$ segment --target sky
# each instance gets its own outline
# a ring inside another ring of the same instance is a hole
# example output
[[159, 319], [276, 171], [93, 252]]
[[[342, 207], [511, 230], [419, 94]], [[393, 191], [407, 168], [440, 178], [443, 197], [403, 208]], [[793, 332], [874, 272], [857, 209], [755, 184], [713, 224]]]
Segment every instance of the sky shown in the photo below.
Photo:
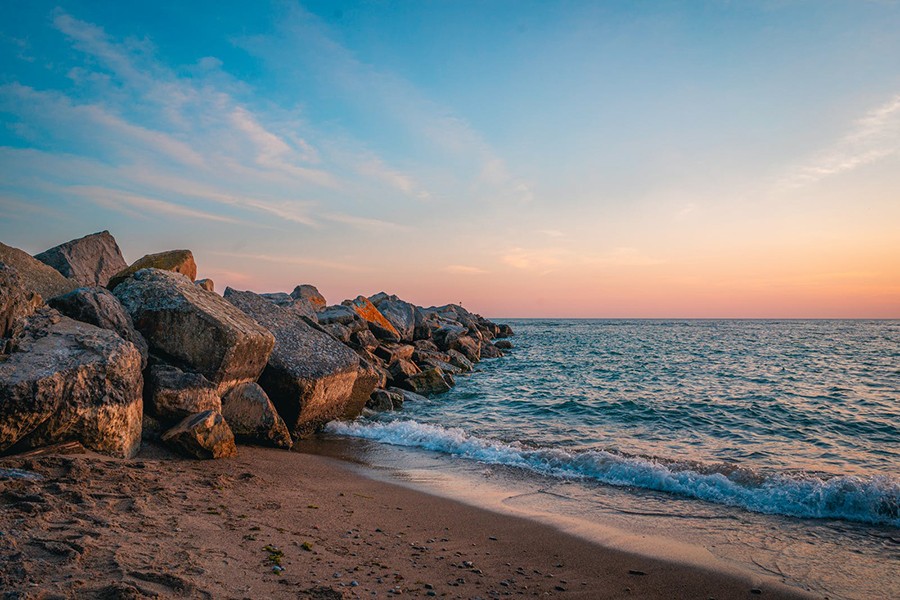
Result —
[[113, 233], [129, 263], [148, 253], [185, 247], [193, 250], [201, 276], [237, 289], [290, 292], [299, 283], [315, 283], [331, 303], [384, 290], [424, 306], [456, 302], [488, 317], [713, 318], [899, 318], [900, 309], [900, 2], [885, 0], [582, 2], [509, 1], [143, 2], [0, 0], [0, 241], [33, 253], [105, 228]]

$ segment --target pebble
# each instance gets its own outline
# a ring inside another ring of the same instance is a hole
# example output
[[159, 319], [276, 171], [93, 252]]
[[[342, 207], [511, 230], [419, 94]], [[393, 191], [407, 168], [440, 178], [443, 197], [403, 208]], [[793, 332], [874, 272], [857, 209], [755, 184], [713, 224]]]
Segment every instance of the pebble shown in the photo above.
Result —
[[353, 587], [358, 587], [359, 585], [359, 584], [356, 580], [352, 580], [350, 583], [350, 586]]

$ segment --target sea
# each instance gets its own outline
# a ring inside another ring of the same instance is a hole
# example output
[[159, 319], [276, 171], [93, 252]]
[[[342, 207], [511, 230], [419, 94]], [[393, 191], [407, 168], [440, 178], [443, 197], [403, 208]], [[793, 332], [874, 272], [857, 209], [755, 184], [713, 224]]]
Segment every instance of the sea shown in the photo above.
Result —
[[900, 598], [900, 320], [527, 320], [511, 319], [514, 348], [501, 358], [482, 361], [447, 394], [404, 405], [401, 411], [367, 414], [354, 421], [329, 424], [326, 439], [340, 440], [359, 464], [385, 478], [489, 508], [545, 521], [574, 533], [631, 551], [767, 576], [830, 598]]

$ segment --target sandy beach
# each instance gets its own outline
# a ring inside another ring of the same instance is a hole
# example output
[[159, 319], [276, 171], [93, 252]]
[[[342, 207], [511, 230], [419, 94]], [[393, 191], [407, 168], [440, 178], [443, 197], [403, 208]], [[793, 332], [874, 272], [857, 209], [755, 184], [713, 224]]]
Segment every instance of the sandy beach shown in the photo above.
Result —
[[780, 583], [684, 566], [598, 546], [540, 523], [490, 512], [363, 476], [335, 458], [245, 446], [237, 458], [202, 462], [183, 461], [159, 446], [146, 445], [136, 460], [117, 460], [91, 453], [1, 460], [0, 467], [36, 474], [41, 478], [0, 477], [0, 586], [8, 598], [363, 598], [393, 596], [471, 598], [526, 596], [573, 598], [807, 598], [811, 596]]

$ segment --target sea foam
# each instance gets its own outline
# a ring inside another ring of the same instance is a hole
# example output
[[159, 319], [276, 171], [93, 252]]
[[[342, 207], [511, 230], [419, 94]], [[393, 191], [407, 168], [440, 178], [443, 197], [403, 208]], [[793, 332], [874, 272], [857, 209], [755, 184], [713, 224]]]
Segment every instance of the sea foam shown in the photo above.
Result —
[[778, 514], [806, 518], [824, 518], [900, 526], [900, 480], [880, 474], [869, 478], [853, 476], [837, 476], [825, 478], [812, 474], [773, 474], [748, 477], [746, 471], [717, 472], [714, 467], [697, 470], [660, 460], [621, 455], [599, 450], [573, 452], [560, 449], [532, 449], [517, 443], [505, 443], [473, 436], [458, 428], [448, 428], [408, 420], [383, 423], [360, 420], [355, 422], [332, 422], [327, 427], [328, 433], [372, 440], [393, 445], [425, 449], [490, 464], [506, 465], [525, 469], [544, 475], [568, 479], [591, 480], [615, 486], [630, 486], [666, 492], [768, 514]]

